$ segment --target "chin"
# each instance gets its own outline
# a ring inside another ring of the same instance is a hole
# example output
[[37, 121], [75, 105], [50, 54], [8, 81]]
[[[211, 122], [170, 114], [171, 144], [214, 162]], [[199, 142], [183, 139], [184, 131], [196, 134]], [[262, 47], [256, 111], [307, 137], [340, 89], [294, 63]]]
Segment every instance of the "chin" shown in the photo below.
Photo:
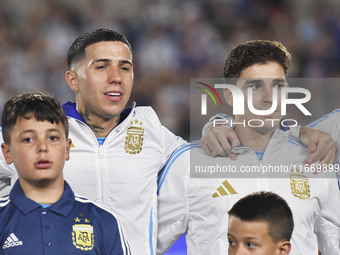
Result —
[[274, 131], [280, 127], [278, 125], [274, 125], [274, 127], [270, 124], [272, 123], [268, 124], [270, 125], [266, 124], [261, 127], [254, 128], [257, 132], [263, 134], [267, 134]]
[[108, 110], [105, 115], [106, 115], [105, 118], [110, 119], [115, 117], [120, 116], [121, 113], [125, 108], [121, 106], [115, 106], [113, 107], [112, 107], [109, 109]]

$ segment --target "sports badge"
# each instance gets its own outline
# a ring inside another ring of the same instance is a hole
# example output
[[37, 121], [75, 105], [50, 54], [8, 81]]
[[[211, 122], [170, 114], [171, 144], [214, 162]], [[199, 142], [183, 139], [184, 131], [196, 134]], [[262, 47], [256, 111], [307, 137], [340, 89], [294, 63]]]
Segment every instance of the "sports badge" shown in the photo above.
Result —
[[143, 138], [144, 132], [143, 123], [137, 119], [131, 121], [129, 126], [127, 130], [127, 134], [125, 140], [125, 144], [124, 149], [125, 149], [127, 153], [134, 154], [140, 153], [142, 149], [144, 137]]

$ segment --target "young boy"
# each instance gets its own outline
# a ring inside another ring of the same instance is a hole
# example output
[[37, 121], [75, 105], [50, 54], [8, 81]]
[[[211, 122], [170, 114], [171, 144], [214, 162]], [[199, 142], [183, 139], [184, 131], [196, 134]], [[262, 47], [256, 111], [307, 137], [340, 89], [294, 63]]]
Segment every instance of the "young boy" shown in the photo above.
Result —
[[255, 192], [239, 200], [228, 213], [229, 217], [228, 233], [229, 249], [228, 251], [229, 255], [238, 254], [247, 255], [245, 254], [278, 255], [285, 255], [290, 253], [291, 247], [290, 240], [294, 226], [292, 213], [286, 201], [275, 193], [269, 192]]
[[130, 254], [128, 246], [122, 234], [119, 223], [113, 215], [108, 211], [98, 207], [90, 201], [82, 197], [75, 196], [69, 185], [63, 179], [63, 168], [66, 160], [69, 160], [71, 141], [68, 137], [68, 121], [66, 115], [58, 101], [53, 97], [40, 93], [32, 93], [13, 97], [5, 104], [2, 116], [2, 131], [4, 142], [1, 146], [7, 164], [14, 163], [18, 173], [18, 179], [9, 195], [1, 199], [0, 208], [0, 254], [74, 254], [116, 254]]

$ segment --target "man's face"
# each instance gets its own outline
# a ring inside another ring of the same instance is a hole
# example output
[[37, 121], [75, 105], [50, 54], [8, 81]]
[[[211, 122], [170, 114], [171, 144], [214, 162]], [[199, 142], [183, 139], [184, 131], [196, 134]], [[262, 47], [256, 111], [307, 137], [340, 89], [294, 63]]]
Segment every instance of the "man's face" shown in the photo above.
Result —
[[268, 232], [268, 225], [264, 222], [248, 222], [242, 221], [238, 218], [234, 216], [230, 216], [229, 220], [228, 231], [228, 237], [229, 245], [228, 254], [231, 255], [272, 255], [281, 254], [280, 251], [279, 243], [274, 243], [272, 238]]
[[64, 127], [61, 123], [57, 124], [53, 124], [47, 121], [38, 121], [33, 117], [27, 119], [20, 117], [15, 124], [11, 133], [11, 141], [10, 145], [2, 144], [2, 149], [7, 163], [9, 164], [14, 163], [19, 175], [21, 185], [29, 184], [38, 185], [48, 184], [57, 180], [63, 183], [63, 178], [62, 171], [66, 160], [69, 160], [69, 155], [71, 140], [66, 140]]
[[119, 41], [106, 41], [96, 43], [89, 46], [85, 49], [86, 54], [85, 58], [79, 62], [73, 70], [76, 74], [75, 85], [70, 87], [77, 92], [77, 109], [88, 122], [101, 123], [111, 119], [119, 120], [119, 115], [124, 109], [130, 97], [133, 84], [133, 75], [132, 55], [127, 45]]
[[[244, 115], [239, 115], [235, 116], [236, 122], [242, 122], [245, 120], [246, 125], [248, 128], [248, 121], [254, 119], [263, 120], [264, 125], [260, 127], [252, 127], [258, 132], [264, 134], [278, 128], [282, 118], [281, 111], [281, 87], [287, 87], [284, 69], [276, 62], [269, 62], [265, 64], [256, 64], [249, 67], [242, 71], [236, 85], [243, 91], [245, 102], [245, 111]], [[265, 115], [256, 115], [249, 110], [248, 103], [248, 88], [252, 88], [252, 101], [253, 105], [256, 110], [267, 110], [272, 107], [273, 99], [273, 93], [272, 89], [276, 87], [278, 92], [277, 95], [277, 105], [273, 114]], [[249, 125], [256, 126], [260, 126], [262, 123], [258, 121], [251, 121]]]

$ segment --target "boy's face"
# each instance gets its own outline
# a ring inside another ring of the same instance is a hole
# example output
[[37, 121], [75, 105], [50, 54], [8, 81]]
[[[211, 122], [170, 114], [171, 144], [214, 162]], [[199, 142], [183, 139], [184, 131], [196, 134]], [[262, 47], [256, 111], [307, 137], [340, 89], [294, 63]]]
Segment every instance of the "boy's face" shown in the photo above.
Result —
[[[280, 92], [282, 87], [287, 87], [284, 69], [283, 69], [281, 65], [276, 62], [269, 62], [265, 64], [255, 64], [247, 68], [240, 73], [240, 76], [237, 82], [237, 86], [243, 91], [245, 102], [244, 115], [238, 115], [234, 117], [237, 122], [243, 122], [245, 119], [246, 127], [248, 127], [248, 121], [255, 119], [263, 121], [264, 125], [262, 127], [260, 122], [256, 121], [250, 122], [250, 125], [255, 126], [261, 126], [261, 127], [250, 127], [253, 129], [262, 134], [267, 133], [278, 128], [282, 118], [281, 111], [281, 94]], [[248, 88], [252, 87], [252, 104], [256, 110], [267, 110], [271, 109], [273, 102], [273, 94], [272, 89], [276, 86], [278, 90], [277, 97], [277, 106], [273, 114], [262, 116], [256, 115], [249, 110], [247, 102], [248, 102]], [[228, 96], [228, 90], [225, 92], [226, 98], [229, 104], [233, 97]], [[276, 121], [272, 120], [276, 119]]]
[[27, 119], [20, 117], [15, 124], [11, 133], [11, 141], [10, 145], [2, 144], [2, 150], [7, 163], [8, 164], [14, 163], [15, 166], [18, 172], [19, 178], [21, 184], [26, 183], [32, 185], [44, 185], [56, 181], [56, 180], [63, 181], [62, 171], [66, 160], [68, 160], [69, 156], [71, 140], [70, 139], [66, 140], [65, 131], [62, 123], [57, 124], [53, 124], [47, 121], [38, 121], [33, 117]]
[[267, 223], [263, 222], [245, 222], [234, 216], [230, 216], [229, 220], [228, 231], [228, 236], [229, 244], [228, 255], [245, 255], [249, 254], [256, 255], [276, 255], [289, 254], [290, 248], [290, 243], [287, 241], [280, 241], [274, 244], [272, 237], [269, 235]]
[[132, 61], [132, 55], [127, 45], [119, 41], [103, 41], [88, 46], [85, 50], [86, 54], [85, 58], [78, 63], [74, 71], [67, 71], [66, 78], [71, 89], [77, 92], [77, 103], [78, 111], [86, 115], [86, 121], [100, 121], [115, 118], [119, 118], [120, 113], [123, 111], [129, 99], [133, 85], [133, 79], [134, 77]]

